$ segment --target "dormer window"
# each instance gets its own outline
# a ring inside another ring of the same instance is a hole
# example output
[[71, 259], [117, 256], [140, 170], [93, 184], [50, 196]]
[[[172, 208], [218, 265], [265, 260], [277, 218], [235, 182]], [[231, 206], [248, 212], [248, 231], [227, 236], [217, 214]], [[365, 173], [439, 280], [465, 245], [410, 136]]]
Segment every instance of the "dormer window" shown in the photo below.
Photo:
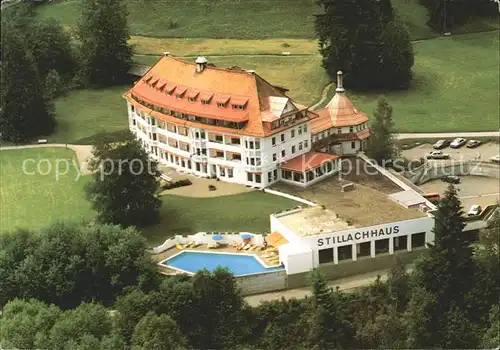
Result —
[[217, 107], [224, 108], [228, 105], [226, 103], [218, 102], [217, 105]]
[[188, 100], [190, 102], [195, 102], [195, 98], [189, 97]]
[[209, 104], [209, 100], [203, 100], [202, 98], [201, 103], [205, 105]]
[[183, 93], [179, 94], [176, 94], [176, 98], [178, 99], [182, 99], [183, 95]]

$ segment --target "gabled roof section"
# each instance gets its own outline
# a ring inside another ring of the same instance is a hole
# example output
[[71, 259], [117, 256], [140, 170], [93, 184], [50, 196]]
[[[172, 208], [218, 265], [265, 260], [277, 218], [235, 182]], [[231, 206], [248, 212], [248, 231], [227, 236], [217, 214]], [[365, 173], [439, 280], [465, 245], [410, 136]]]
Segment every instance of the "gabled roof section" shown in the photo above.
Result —
[[368, 120], [367, 116], [356, 108], [345, 94], [345, 91], [342, 84], [342, 72], [339, 70], [337, 78], [337, 84], [336, 93], [325, 108], [316, 111], [319, 117], [312, 121], [311, 129], [313, 134], [332, 128], [340, 127], [353, 126], [367, 122]]

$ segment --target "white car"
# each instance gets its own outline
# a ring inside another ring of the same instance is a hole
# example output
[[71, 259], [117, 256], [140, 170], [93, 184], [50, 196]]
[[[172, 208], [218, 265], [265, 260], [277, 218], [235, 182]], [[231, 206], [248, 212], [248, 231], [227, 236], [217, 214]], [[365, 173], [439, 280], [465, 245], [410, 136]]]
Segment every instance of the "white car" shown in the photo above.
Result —
[[491, 157], [490, 160], [495, 163], [500, 163], [500, 155], [498, 155]]
[[475, 216], [480, 214], [482, 210], [482, 208], [478, 205], [472, 205], [467, 213], [468, 216]]

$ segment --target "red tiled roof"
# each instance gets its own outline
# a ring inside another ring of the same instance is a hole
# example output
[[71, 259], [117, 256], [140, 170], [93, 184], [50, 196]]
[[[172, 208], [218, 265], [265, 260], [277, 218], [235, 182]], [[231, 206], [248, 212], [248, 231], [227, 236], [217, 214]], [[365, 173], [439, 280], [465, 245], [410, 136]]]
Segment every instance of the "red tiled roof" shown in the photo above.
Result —
[[299, 156], [298, 156], [287, 161], [281, 164], [282, 169], [295, 171], [302, 172], [311, 170], [320, 167], [323, 163], [334, 160], [340, 158], [340, 156], [326, 153], [316, 152], [311, 151], [307, 153]]
[[[243, 129], [239, 130], [202, 124], [190, 121], [184, 121], [176, 118], [175, 124], [196, 126], [212, 130], [218, 130], [237, 134], [261, 137], [271, 135], [286, 129], [291, 126], [274, 129], [262, 117], [269, 109], [268, 96], [287, 97], [284, 93], [255, 73], [239, 70], [223, 69], [207, 65], [202, 72], [196, 72], [196, 66], [193, 62], [189, 62], [170, 56], [165, 56], [160, 59], [147, 73], [143, 79], [123, 96], [131, 101], [130, 94], [135, 95], [151, 104], [171, 110], [202, 117], [236, 122], [241, 121], [248, 121]], [[143, 82], [150, 77], [160, 78], [168, 83], [161, 93]], [[186, 98], [175, 98], [185, 87], [189, 91], [194, 90], [199, 91], [198, 100], [189, 103]], [[230, 107], [216, 107], [216, 100], [224, 102], [230, 100], [246, 106], [244, 110], [234, 109]], [[315, 114], [307, 113], [307, 119], [313, 118]], [[202, 104], [201, 100], [210, 100], [209, 104]], [[172, 119], [171, 115], [159, 119]], [[169, 95], [177, 87], [173, 97]]]
[[196, 98], [198, 96], [200, 92], [198, 90], [190, 89], [189, 88], [187, 95], [188, 98]]
[[311, 122], [311, 130], [313, 134], [321, 132], [328, 129], [338, 127], [353, 126], [365, 123], [368, 119], [365, 114], [358, 110], [351, 102], [343, 92], [337, 92], [325, 108], [316, 111], [320, 117]]

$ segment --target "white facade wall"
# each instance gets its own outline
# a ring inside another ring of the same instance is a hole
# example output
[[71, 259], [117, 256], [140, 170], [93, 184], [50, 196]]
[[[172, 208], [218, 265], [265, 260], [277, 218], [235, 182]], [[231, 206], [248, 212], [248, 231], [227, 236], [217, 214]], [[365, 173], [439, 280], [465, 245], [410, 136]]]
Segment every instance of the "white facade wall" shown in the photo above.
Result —
[[[134, 110], [129, 102], [127, 105], [130, 129], [141, 142], [150, 155], [161, 163], [181, 171], [204, 177], [217, 177], [224, 181], [242, 184], [260, 188], [268, 186], [280, 180], [281, 174], [278, 168], [279, 163], [294, 158], [311, 150], [311, 136], [308, 122], [298, 124], [270, 137], [261, 138], [228, 133], [212, 132], [208, 129], [187, 127], [187, 136], [160, 127], [156, 124], [152, 126], [152, 120], [147, 115], [142, 117]], [[169, 139], [189, 144], [189, 151], [182, 150], [168, 144]], [[224, 136], [224, 143], [209, 141], [209, 134], [215, 134]], [[224, 152], [224, 157], [210, 157], [210, 149], [214, 149]], [[230, 153], [241, 154], [241, 160], [233, 160], [228, 158]], [[231, 137], [240, 139], [240, 145], [227, 144]], [[205, 149], [206, 154], [197, 154], [197, 149]], [[160, 136], [166, 137], [166, 142], [160, 142]], [[228, 168], [232, 169], [232, 177], [229, 172]], [[184, 127], [181, 120], [178, 125]], [[261, 148], [255, 147], [257, 142]], [[156, 141], [153, 139], [156, 133]], [[199, 163], [198, 169], [196, 163]]]
[[[368, 128], [368, 123], [363, 123], [358, 125], [350, 127], [350, 126], [338, 128], [331, 128], [316, 134], [312, 135], [313, 142], [320, 140], [329, 136], [333, 134], [345, 134], [354, 133]], [[345, 141], [339, 142], [341, 145], [341, 150], [342, 154], [349, 155], [353, 155], [360, 151], [365, 149], [366, 143], [363, 146], [363, 141], [356, 140], [354, 141]], [[325, 149], [321, 150], [325, 152], [331, 151], [335, 152], [332, 150]]]
[[270, 215], [270, 232], [279, 232], [288, 242], [293, 243], [300, 243], [300, 239], [295, 233], [295, 232], [282, 223], [279, 219], [280, 215], [288, 215], [292, 214], [296, 212], [299, 212], [303, 209], [293, 209], [295, 210], [290, 210], [283, 213], [276, 213]]

